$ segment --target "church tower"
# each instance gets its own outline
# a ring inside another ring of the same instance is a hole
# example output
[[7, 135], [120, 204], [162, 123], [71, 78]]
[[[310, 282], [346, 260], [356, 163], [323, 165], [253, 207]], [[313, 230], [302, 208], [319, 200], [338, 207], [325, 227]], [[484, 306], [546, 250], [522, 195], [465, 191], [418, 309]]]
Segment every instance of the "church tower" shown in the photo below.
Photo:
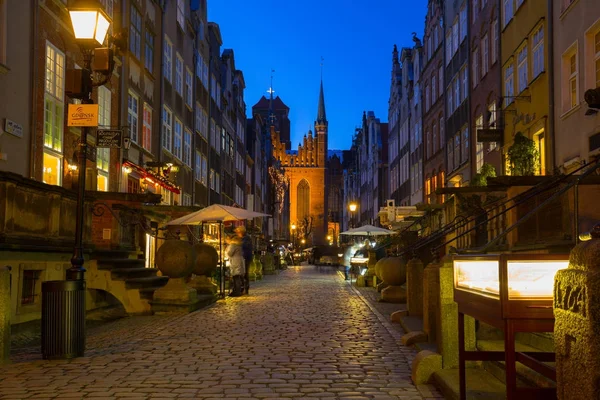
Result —
[[328, 147], [328, 122], [326, 116], [323, 83], [321, 78], [317, 117], [315, 124], [315, 128], [317, 143], [318, 152], [317, 157], [317, 167], [326, 167]]

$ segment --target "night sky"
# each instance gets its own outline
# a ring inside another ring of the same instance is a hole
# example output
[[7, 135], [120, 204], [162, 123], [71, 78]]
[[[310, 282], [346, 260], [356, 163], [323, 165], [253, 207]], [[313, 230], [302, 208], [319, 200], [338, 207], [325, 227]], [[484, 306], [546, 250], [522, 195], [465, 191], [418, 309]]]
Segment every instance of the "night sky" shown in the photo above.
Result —
[[275, 69], [273, 88], [290, 109], [292, 148], [296, 149], [303, 135], [312, 128], [317, 114], [321, 60], [323, 56], [323, 76], [327, 116], [329, 123], [329, 149], [349, 149], [354, 129], [361, 124], [362, 112], [372, 110], [383, 122], [387, 122], [387, 113], [393, 44], [397, 44], [399, 48], [413, 45], [411, 32], [415, 32], [422, 40], [427, 0], [375, 0], [368, 2], [352, 0], [304, 0], [300, 1], [272, 0], [208, 0], [208, 21], [219, 23], [223, 40], [222, 49], [234, 48], [236, 68], [243, 71], [247, 87], [245, 93], [248, 115], [251, 116], [251, 107], [269, 90], [271, 70]]

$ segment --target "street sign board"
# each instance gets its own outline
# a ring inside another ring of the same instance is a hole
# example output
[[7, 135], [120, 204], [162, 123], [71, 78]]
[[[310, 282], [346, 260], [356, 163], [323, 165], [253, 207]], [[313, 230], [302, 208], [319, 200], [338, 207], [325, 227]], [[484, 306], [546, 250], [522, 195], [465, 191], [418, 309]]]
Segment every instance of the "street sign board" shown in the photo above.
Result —
[[118, 129], [119, 130], [113, 130], [97, 129], [97, 136], [96, 147], [101, 148], [121, 148], [122, 142], [122, 130]]
[[68, 119], [67, 124], [68, 126], [85, 127], [94, 127], [98, 125], [98, 104], [68, 104]]
[[485, 129], [477, 129], [477, 142], [502, 142], [503, 138], [503, 130], [499, 129], [487, 128]]

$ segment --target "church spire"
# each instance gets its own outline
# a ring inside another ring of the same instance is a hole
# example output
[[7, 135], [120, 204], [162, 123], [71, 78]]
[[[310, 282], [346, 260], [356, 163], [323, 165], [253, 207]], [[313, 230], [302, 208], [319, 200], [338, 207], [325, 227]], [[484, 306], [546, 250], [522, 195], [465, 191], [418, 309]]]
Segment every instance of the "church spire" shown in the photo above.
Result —
[[317, 119], [316, 121], [319, 125], [327, 123], [324, 97], [323, 82], [321, 78], [320, 88], [320, 92], [318, 106], [318, 110]]

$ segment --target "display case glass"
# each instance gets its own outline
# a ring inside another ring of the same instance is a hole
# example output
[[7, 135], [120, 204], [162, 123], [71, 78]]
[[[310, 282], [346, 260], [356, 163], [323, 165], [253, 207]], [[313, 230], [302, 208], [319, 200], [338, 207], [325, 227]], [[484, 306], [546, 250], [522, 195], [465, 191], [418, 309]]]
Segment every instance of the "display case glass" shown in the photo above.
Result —
[[552, 299], [553, 295], [554, 277], [558, 270], [567, 268], [569, 263], [567, 259], [559, 261], [555, 260], [507, 260], [508, 299]]
[[473, 292], [498, 298], [500, 291], [499, 260], [482, 260], [474, 259], [472, 260], [457, 260], [454, 262], [455, 288], [463, 290]]

